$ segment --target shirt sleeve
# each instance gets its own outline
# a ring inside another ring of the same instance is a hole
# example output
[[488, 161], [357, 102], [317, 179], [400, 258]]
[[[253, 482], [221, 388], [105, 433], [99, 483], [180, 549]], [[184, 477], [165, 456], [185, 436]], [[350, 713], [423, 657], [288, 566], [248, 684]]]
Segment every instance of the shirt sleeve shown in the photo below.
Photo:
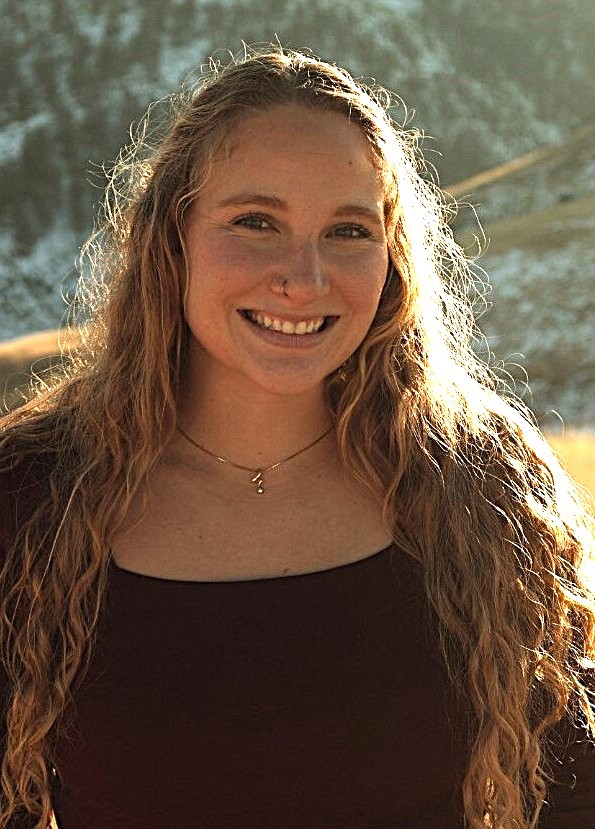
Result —
[[[6, 552], [12, 534], [14, 530], [14, 515], [13, 486], [10, 476], [3, 472], [0, 476], [0, 568], [4, 564]], [[4, 667], [0, 662], [0, 754], [4, 755], [6, 740], [6, 706], [9, 693], [8, 684]], [[10, 820], [6, 829], [34, 829], [38, 820], [28, 813], [22, 813]]]
[[555, 758], [552, 764], [552, 772], [555, 782], [550, 784], [546, 798], [546, 802], [537, 825], [539, 829], [595, 829], [595, 743], [584, 730], [565, 721], [561, 727], [557, 728], [552, 745], [553, 754]]

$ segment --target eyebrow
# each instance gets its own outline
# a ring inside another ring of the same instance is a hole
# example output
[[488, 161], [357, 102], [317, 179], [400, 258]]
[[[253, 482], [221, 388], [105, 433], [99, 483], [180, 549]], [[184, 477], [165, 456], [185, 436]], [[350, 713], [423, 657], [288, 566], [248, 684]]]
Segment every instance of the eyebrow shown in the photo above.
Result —
[[[289, 208], [286, 202], [275, 196], [270, 196], [254, 193], [241, 193], [227, 198], [219, 202], [217, 207], [225, 207], [233, 205], [239, 206], [250, 204], [275, 208], [287, 212]], [[340, 205], [334, 212], [334, 217], [358, 216], [382, 224], [383, 222], [383, 214], [378, 210], [361, 203], [348, 204]]]

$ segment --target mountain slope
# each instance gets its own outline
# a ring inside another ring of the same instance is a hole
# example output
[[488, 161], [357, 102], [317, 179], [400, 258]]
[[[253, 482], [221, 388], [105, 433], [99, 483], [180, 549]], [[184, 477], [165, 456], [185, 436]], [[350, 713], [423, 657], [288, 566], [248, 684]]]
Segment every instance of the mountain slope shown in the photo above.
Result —
[[[595, 426], [595, 346], [593, 338], [595, 311], [595, 125], [590, 125], [572, 134], [567, 141], [546, 151], [540, 150], [483, 173], [449, 188], [451, 193], [474, 204], [485, 235], [485, 251], [478, 261], [491, 278], [491, 308], [479, 322], [497, 359], [504, 363], [522, 391], [528, 372], [530, 392], [526, 392], [526, 400], [545, 424], [553, 427], [561, 419], [576, 426], [591, 427]], [[464, 209], [455, 226], [458, 240], [470, 253], [477, 252], [476, 239], [481, 236], [474, 213]]]
[[[521, 250], [529, 257], [527, 240], [520, 248], [507, 241], [514, 229], [500, 224], [512, 216], [536, 212], [535, 221], [514, 227], [538, 238], [541, 219], [537, 214], [559, 204], [589, 197], [595, 179], [587, 126], [584, 141], [568, 147], [569, 162], [582, 158], [580, 169], [563, 166], [557, 144], [595, 118], [595, 4], [590, 0], [567, 0], [564, 4], [543, 0], [500, 0], [496, 14], [493, 5], [469, 0], [362, 0], [355, 4], [338, 4], [333, 0], [224, 0], [47, 0], [43, 3], [4, 3], [0, 41], [4, 95], [0, 100], [0, 172], [4, 202], [0, 230], [0, 340], [60, 324], [77, 282], [76, 259], [78, 248], [89, 233], [105, 181], [104, 163], [108, 169], [150, 100], [163, 96], [215, 49], [223, 61], [227, 50], [240, 51], [243, 39], [250, 43], [279, 39], [285, 46], [308, 47], [366, 77], [374, 77], [400, 94], [412, 111], [395, 101], [394, 118], [426, 133], [423, 145], [428, 161], [436, 165], [444, 182], [462, 181], [494, 240], [482, 262], [502, 285], [518, 282], [517, 270], [526, 263], [510, 264], [510, 250]], [[589, 272], [589, 260], [571, 247], [559, 258], [548, 249], [549, 271], [539, 295], [548, 296], [550, 279], [573, 290], [578, 275], [565, 264], [572, 256], [581, 274]], [[513, 173], [500, 171], [494, 181], [469, 180], [479, 171], [506, 163], [530, 151], [533, 155]], [[545, 220], [543, 232], [550, 236], [557, 221], [570, 222], [569, 213]], [[520, 340], [513, 336], [500, 342], [502, 353], [520, 350]], [[462, 234], [472, 223], [473, 213], [462, 211], [457, 226]], [[581, 220], [577, 215], [566, 235], [576, 237]]]

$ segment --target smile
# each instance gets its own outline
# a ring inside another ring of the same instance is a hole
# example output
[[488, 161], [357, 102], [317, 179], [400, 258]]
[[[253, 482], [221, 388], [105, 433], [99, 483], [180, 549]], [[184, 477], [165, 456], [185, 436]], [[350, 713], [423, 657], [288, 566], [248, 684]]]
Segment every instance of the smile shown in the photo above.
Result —
[[276, 317], [261, 312], [245, 309], [239, 312], [246, 319], [259, 327], [290, 335], [306, 335], [316, 333], [323, 330], [330, 318], [324, 316], [308, 319], [292, 321]]

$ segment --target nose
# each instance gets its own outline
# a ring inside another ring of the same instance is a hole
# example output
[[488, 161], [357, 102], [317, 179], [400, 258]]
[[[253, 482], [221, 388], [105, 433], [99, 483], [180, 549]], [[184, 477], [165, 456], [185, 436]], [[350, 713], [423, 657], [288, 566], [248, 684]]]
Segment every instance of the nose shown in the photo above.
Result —
[[272, 290], [279, 295], [287, 296], [296, 304], [305, 305], [329, 293], [330, 285], [328, 270], [323, 261], [319, 248], [315, 241], [308, 240], [292, 245], [278, 263], [278, 267], [271, 285]]

